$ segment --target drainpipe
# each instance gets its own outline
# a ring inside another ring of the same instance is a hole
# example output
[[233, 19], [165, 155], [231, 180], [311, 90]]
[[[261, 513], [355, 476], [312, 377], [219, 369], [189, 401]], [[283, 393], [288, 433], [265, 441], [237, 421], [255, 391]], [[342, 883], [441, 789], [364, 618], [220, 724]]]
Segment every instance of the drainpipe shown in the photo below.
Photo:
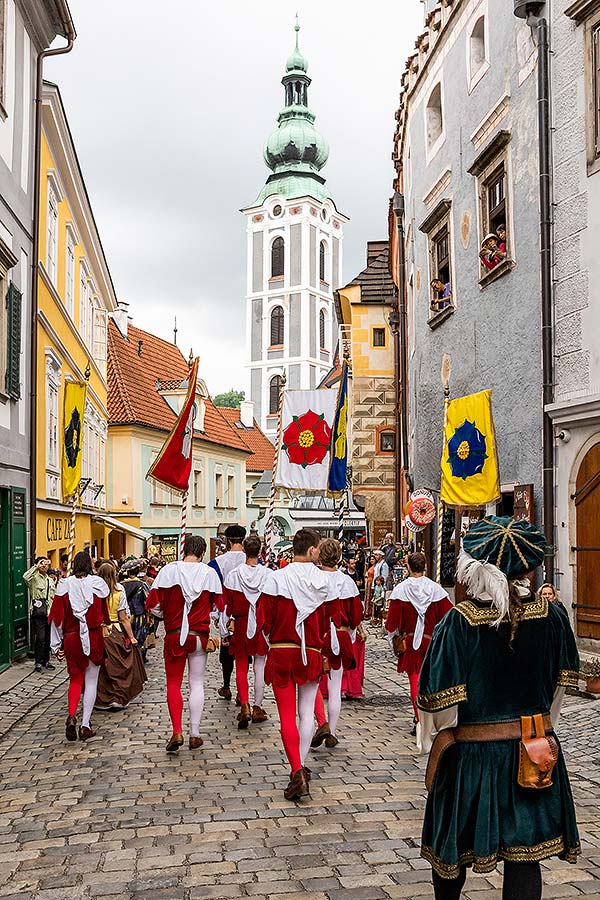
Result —
[[398, 282], [399, 340], [399, 370], [397, 382], [400, 390], [399, 419], [400, 429], [398, 433], [401, 437], [401, 471], [399, 466], [397, 496], [398, 524], [401, 520], [401, 492], [400, 487], [403, 474], [408, 491], [412, 489], [412, 481], [409, 471], [408, 428], [408, 396], [407, 392], [408, 378], [407, 346], [408, 340], [405, 276], [404, 216], [404, 195], [397, 190], [394, 194], [392, 204], [397, 226], [398, 248]]
[[547, 20], [539, 15], [545, 3], [515, 0], [514, 12], [517, 17], [525, 18], [528, 25], [537, 31], [538, 61], [537, 67], [538, 79], [538, 120], [540, 231], [541, 318], [543, 402], [543, 516], [546, 547], [544, 566], [546, 582], [554, 583], [555, 526], [554, 477], [554, 434], [553, 423], [546, 409], [554, 400], [554, 349], [552, 283], [552, 206], [551, 135], [549, 55], [549, 32]]
[[65, 0], [57, 0], [67, 42], [65, 46], [40, 52], [37, 57], [34, 126], [34, 182], [33, 205], [33, 255], [32, 266], [31, 317], [30, 403], [30, 557], [34, 560], [36, 549], [37, 449], [37, 354], [38, 350], [37, 329], [38, 305], [40, 188], [41, 176], [40, 170], [41, 152], [43, 65], [45, 58], [66, 54], [71, 51], [76, 37], [76, 33], [69, 9]]

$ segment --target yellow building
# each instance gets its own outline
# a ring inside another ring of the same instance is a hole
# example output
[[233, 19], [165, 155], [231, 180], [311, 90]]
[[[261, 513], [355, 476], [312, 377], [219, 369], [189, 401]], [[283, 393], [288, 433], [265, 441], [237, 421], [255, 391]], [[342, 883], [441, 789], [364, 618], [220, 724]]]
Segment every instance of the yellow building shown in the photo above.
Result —
[[108, 551], [108, 536], [112, 526], [106, 522], [106, 493], [105, 480], [108, 424], [107, 395], [107, 315], [117, 307], [115, 293], [58, 88], [45, 81], [43, 93], [40, 177], [39, 304], [37, 330], [37, 458], [36, 555], [48, 555], [55, 567], [69, 546], [71, 505], [64, 502], [61, 481], [61, 461], [63, 450], [65, 385], [70, 381], [83, 381], [89, 372], [81, 455], [82, 503], [76, 517], [75, 550], [89, 548], [92, 556], [104, 556]]
[[367, 242], [367, 267], [336, 294], [336, 307], [340, 329], [340, 356], [345, 348], [351, 363], [349, 388], [352, 456], [352, 495], [359, 509], [364, 509], [368, 524], [370, 544], [378, 545], [387, 532], [401, 533], [394, 521], [394, 502], [397, 470], [396, 397], [393, 338], [387, 319], [395, 303], [394, 286], [388, 270], [388, 242]]

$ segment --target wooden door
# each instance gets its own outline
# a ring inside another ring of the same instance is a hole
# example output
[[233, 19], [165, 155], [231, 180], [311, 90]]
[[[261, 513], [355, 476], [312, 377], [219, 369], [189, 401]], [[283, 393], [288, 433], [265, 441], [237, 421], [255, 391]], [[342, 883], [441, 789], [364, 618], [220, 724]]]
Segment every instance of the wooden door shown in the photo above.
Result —
[[577, 564], [577, 595], [576, 600], [578, 637], [600, 639], [600, 442], [589, 450], [581, 464], [577, 477], [574, 499], [576, 508], [576, 529], [577, 541], [575, 549]]

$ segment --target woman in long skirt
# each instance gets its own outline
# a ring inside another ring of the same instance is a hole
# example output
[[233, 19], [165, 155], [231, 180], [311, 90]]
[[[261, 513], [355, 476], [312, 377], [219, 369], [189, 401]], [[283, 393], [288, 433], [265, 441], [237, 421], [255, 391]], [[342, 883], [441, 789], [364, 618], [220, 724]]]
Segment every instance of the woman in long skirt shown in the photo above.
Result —
[[100, 671], [96, 707], [100, 709], [122, 709], [136, 696], [141, 692], [147, 679], [137, 640], [133, 634], [125, 592], [117, 580], [115, 567], [110, 563], [105, 563], [100, 566], [98, 574], [105, 582], [109, 590], [107, 601], [110, 625], [104, 627], [105, 659]]

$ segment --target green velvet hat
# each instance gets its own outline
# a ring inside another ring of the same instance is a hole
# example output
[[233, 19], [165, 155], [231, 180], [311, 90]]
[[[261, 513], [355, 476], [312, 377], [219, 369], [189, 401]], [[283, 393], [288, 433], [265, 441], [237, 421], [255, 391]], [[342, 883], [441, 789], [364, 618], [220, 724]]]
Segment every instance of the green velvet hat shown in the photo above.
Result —
[[538, 567], [543, 562], [546, 545], [546, 538], [537, 527], [528, 522], [507, 517], [490, 516], [482, 519], [470, 528], [463, 540], [463, 547], [466, 553], [478, 560], [491, 563], [501, 570], [509, 580], [519, 578]]

